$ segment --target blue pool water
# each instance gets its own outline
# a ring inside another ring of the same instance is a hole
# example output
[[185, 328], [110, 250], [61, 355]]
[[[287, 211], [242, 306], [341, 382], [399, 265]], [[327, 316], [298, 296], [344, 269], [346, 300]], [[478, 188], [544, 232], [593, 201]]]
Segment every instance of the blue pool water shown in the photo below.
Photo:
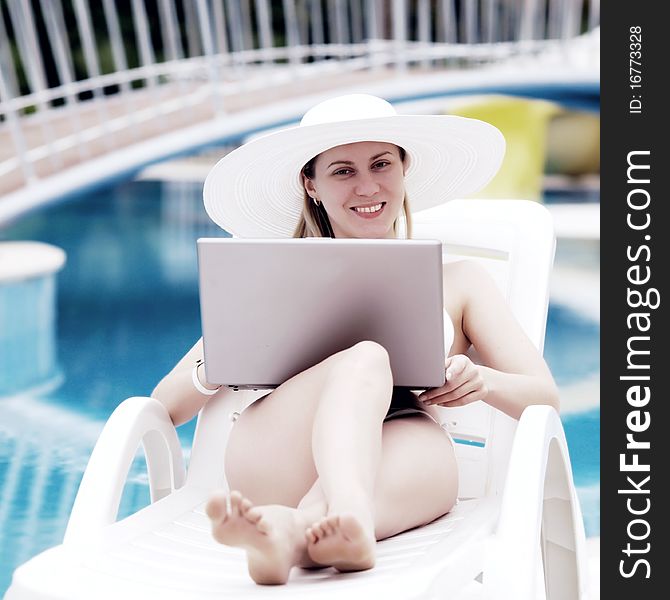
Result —
[[[36, 398], [0, 399], [0, 570], [0, 596], [5, 590], [14, 567], [47, 547], [60, 542], [86, 460], [105, 419], [125, 397], [149, 394], [158, 381], [200, 337], [195, 238], [226, 235], [205, 216], [201, 200], [201, 185], [184, 183], [120, 182], [30, 214], [0, 230], [0, 240], [36, 240], [57, 245], [67, 251], [68, 263], [58, 277], [57, 363], [61, 374], [53, 389]], [[549, 315], [545, 354], [559, 385], [566, 385], [599, 372], [599, 325], [562, 307], [551, 305]], [[589, 536], [599, 533], [599, 409], [563, 417]], [[139, 464], [126, 488], [121, 513], [128, 514], [149, 501], [146, 484]], [[180, 427], [180, 436], [187, 445], [193, 432], [193, 423]]]

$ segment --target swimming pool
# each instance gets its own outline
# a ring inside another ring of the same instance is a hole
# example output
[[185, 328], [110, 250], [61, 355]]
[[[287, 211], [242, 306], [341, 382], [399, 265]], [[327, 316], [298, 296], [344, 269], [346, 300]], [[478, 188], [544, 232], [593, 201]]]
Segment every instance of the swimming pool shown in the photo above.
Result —
[[[206, 217], [201, 200], [201, 184], [128, 181], [93, 190], [28, 215], [0, 231], [0, 239], [37, 240], [54, 244], [66, 250], [69, 262], [58, 277], [58, 362], [62, 377], [60, 385], [38, 398], [0, 398], [0, 595], [7, 588], [13, 568], [38, 552], [60, 542], [85, 464], [105, 419], [124, 397], [149, 394], [157, 382], [200, 336], [195, 238], [226, 235]], [[599, 324], [561, 306], [550, 306], [545, 355], [561, 387], [599, 373]], [[599, 409], [563, 416], [588, 535], [599, 534]], [[148, 502], [148, 492], [141, 464], [136, 465], [124, 495], [121, 512], [127, 515]], [[179, 427], [180, 438], [188, 445], [195, 422]]]

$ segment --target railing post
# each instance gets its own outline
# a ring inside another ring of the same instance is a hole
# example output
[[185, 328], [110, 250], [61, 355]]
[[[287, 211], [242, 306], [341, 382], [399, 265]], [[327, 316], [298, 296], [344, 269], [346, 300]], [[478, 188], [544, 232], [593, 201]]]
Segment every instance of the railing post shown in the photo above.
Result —
[[243, 50], [254, 49], [254, 43], [252, 31], [251, 16], [249, 0], [240, 0], [241, 8], [242, 40], [243, 38]]
[[176, 27], [176, 19], [175, 8], [172, 0], [159, 0], [158, 7], [158, 12], [166, 60], [173, 61], [183, 59], [183, 48], [181, 42], [181, 36], [177, 34]]
[[241, 59], [241, 54], [244, 49], [244, 41], [242, 33], [242, 19], [238, 0], [226, 0], [226, 5], [230, 36], [230, 41], [234, 67], [238, 76], [240, 72], [246, 66]]
[[[77, 29], [81, 40], [88, 76], [90, 78], [98, 78], [101, 74], [90, 14], [88, 6], [84, 0], [74, 0], [74, 6], [77, 24]], [[103, 143], [108, 151], [113, 147], [114, 137], [113, 133], [108, 125], [109, 117], [109, 113], [105, 101], [100, 101], [104, 96], [103, 91], [101, 87], [95, 87], [92, 91], [93, 95], [96, 100], [96, 108], [103, 132]], [[66, 30], [61, 9], [59, 15], [62, 31]]]
[[328, 46], [335, 47], [339, 42], [337, 27], [337, 8], [336, 4], [337, 0], [327, 0], [327, 16], [326, 20], [328, 31]]
[[[188, 57], [194, 57], [202, 54], [202, 48], [200, 43], [198, 18], [196, 13], [197, 9], [193, 0], [182, 2], [182, 6], [184, 13], [184, 27], [186, 32], [187, 52]], [[238, 33], [240, 30], [238, 27]]]
[[[429, 0], [418, 0], [418, 5], [417, 9], [418, 15], [418, 39], [421, 44], [421, 50], [423, 54], [429, 47], [431, 32], [431, 22]], [[424, 57], [421, 61], [421, 68], [428, 69], [430, 65], [430, 59]]]
[[300, 58], [294, 50], [297, 49], [300, 44], [300, 39], [298, 27], [295, 0], [283, 0], [283, 7], [284, 21], [286, 40], [291, 65], [295, 66], [300, 62]]
[[312, 51], [313, 56], [315, 60], [322, 58], [321, 54], [325, 39], [323, 17], [323, 13], [321, 4], [321, 0], [310, 0], [309, 9], [309, 13], [311, 17], [311, 28], [312, 48], [316, 47], [318, 49], [316, 52]]
[[155, 55], [149, 32], [149, 27], [144, 0], [132, 0], [131, 3], [137, 43], [139, 49], [140, 65], [150, 68], [150, 74], [146, 78], [148, 88], [152, 96], [151, 109], [155, 121], [158, 121], [158, 125], [160, 129], [167, 129], [168, 125], [167, 120], [161, 118], [162, 111], [161, 106], [162, 102], [161, 93], [158, 89], [158, 79], [153, 70], [156, 62]]
[[561, 28], [563, 20], [564, 6], [563, 0], [559, 2], [555, 0], [547, 0], [548, 8], [548, 19], [546, 33], [546, 37], [550, 39], [559, 39], [561, 36]]
[[[144, 0], [132, 0], [132, 10], [137, 44], [139, 51], [140, 65], [152, 67], [155, 63], [155, 56], [149, 33], [149, 29]], [[147, 78], [149, 86], [157, 86], [157, 80], [155, 75]]]
[[495, 40], [494, 34], [495, 22], [495, 14], [496, 0], [484, 0], [481, 8], [482, 14], [482, 41], [488, 44], [492, 44]]
[[[110, 40], [113, 60], [116, 72], [123, 72], [128, 70], [126, 55], [115, 6], [114, 0], [103, 0], [103, 9]], [[134, 140], [138, 140], [140, 132], [138, 127], [135, 127], [136, 121], [134, 114], [135, 108], [131, 93], [131, 87], [129, 82], [124, 81], [120, 83], [120, 96], [124, 98], [126, 125], [126, 130], [129, 130]]]
[[301, 60], [304, 62], [309, 60], [310, 57], [313, 61], [311, 36], [312, 26], [312, 17], [310, 13], [310, 6], [311, 0], [298, 0], [298, 5], [297, 9], [301, 44], [303, 50], [301, 54]]
[[226, 20], [224, 6], [221, 1], [215, 1], [213, 4], [213, 16], [215, 36], [215, 53], [222, 57], [228, 54], [228, 37], [226, 29]]
[[20, 95], [19, 86], [12, 50], [10, 46], [8, 34], [6, 29], [3, 11], [0, 9], [0, 75], [4, 76], [5, 94], [5, 98], [9, 99]]
[[[14, 143], [16, 154], [19, 160], [25, 183], [29, 185], [38, 181], [32, 164], [28, 158], [25, 140], [18, 116], [13, 108], [8, 108], [5, 114], [8, 122], [10, 134]], [[4, 76], [4, 69], [0, 67], [0, 105], [11, 98]], [[0, 14], [0, 24], [2, 20]]]
[[360, 0], [350, 0], [349, 4], [349, 8], [351, 19], [351, 34], [350, 39], [352, 43], [356, 44], [362, 42], [364, 37], [362, 10]]
[[378, 71], [382, 65], [378, 58], [378, 54], [380, 50], [381, 29], [379, 25], [380, 15], [378, 0], [369, 0], [366, 4], [365, 23], [365, 27], [368, 46], [368, 63], [371, 70]]
[[268, 4], [268, 0], [256, 0], [255, 4], [256, 12], [256, 19], [259, 29], [259, 34], [260, 46], [263, 50], [268, 52], [268, 56], [265, 58], [264, 63], [269, 64], [275, 62], [270, 58], [269, 54], [274, 45], [272, 28], [271, 27], [271, 16], [270, 7]]
[[[20, 51], [25, 73], [31, 89], [39, 93], [46, 90], [46, 79], [36, 34], [34, 21], [31, 6], [26, 0], [8, 0], [7, 4], [11, 20], [14, 28], [16, 41]], [[37, 117], [39, 120], [46, 145], [49, 151], [49, 160], [53, 171], [63, 167], [62, 157], [54, 151], [54, 138], [51, 126], [45, 119], [45, 114], [50, 110], [50, 106], [41, 99], [36, 103], [40, 112]]]
[[441, 18], [440, 20], [441, 28], [443, 35], [443, 40], [447, 43], [456, 43], [458, 36], [454, 0], [441, 0], [439, 5]]
[[394, 44], [394, 60], [396, 69], [400, 72], [406, 71], [407, 67], [407, 58], [406, 54], [407, 48], [407, 7], [406, 0], [393, 0], [392, 9], [393, 36]]
[[542, 29], [539, 27], [542, 16], [539, 10], [539, 0], [524, 0], [519, 36], [520, 40], [531, 40], [536, 39]]
[[64, 85], [66, 91], [64, 97], [70, 125], [74, 130], [78, 155], [81, 161], [91, 156], [88, 147], [84, 142], [81, 135], [81, 121], [79, 112], [77, 108], [78, 98], [71, 90], [71, 86], [74, 80], [71, 54], [69, 50], [68, 40], [62, 17], [60, 0], [39, 0], [50, 46], [53, 52], [54, 61], [60, 82]]
[[585, 0], [572, 0], [567, 3], [563, 35], [563, 39], [566, 40], [573, 38], [579, 35], [581, 31], [581, 17], [583, 10], [583, 5]]
[[462, 36], [464, 43], [469, 44], [473, 44], [477, 42], [477, 0], [465, 0], [465, 5], [461, 4], [462, 10], [464, 10], [464, 15], [461, 16]]
[[219, 70], [214, 63], [214, 48], [212, 32], [210, 24], [211, 21], [207, 3], [207, 0], [198, 0], [196, 5], [202, 41], [207, 62], [209, 78], [209, 84], [212, 91], [212, 98], [215, 117], [219, 116], [224, 113], [223, 104], [219, 87], [220, 81]]
[[335, 0], [335, 20], [337, 40], [337, 44], [342, 47], [341, 57], [344, 53], [344, 47], [350, 42], [349, 29], [347, 26], [347, 5], [346, 0]]
[[[19, 93], [13, 59], [9, 47], [7, 34], [3, 14], [0, 10], [0, 104], [7, 102]], [[25, 182], [29, 185], [37, 180], [32, 163], [28, 160], [26, 144], [15, 108], [9, 107], [5, 113], [10, 133], [15, 147], [15, 151], [19, 161]], [[6, 78], [6, 74], [10, 77], [10, 82]]]
[[[176, 10], [173, 0], [159, 0], [158, 7], [158, 13], [164, 52], [164, 60], [172, 62], [181, 61], [184, 57], [184, 52], [178, 25], [177, 21]], [[185, 111], [189, 111], [188, 98], [188, 89], [182, 77], [177, 73], [176, 77], [177, 81], [176, 86], [178, 94], [182, 100], [182, 106]], [[219, 1], [215, 5], [220, 6]]]

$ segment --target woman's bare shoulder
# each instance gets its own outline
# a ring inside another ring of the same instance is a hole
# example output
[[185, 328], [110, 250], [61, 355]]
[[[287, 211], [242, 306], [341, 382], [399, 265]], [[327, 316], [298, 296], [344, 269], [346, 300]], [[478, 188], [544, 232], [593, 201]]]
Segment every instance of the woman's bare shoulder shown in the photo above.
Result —
[[445, 292], [449, 291], [450, 295], [458, 295], [461, 299], [465, 300], [468, 296], [481, 290], [485, 290], [494, 284], [492, 277], [485, 268], [475, 261], [465, 259], [445, 264], [443, 270], [443, 280]]
[[445, 264], [443, 270], [443, 289], [444, 307], [451, 319], [454, 326], [454, 339], [450, 354], [463, 354], [469, 351], [472, 344], [464, 330], [464, 316], [472, 302], [474, 295], [481, 295], [479, 279], [487, 279], [488, 274], [482, 266], [471, 260], [460, 260]]

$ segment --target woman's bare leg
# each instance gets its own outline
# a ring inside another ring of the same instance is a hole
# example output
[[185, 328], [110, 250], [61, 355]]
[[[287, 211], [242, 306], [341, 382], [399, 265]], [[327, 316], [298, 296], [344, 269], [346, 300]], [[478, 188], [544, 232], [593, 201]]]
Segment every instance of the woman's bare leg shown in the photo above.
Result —
[[[225, 544], [247, 548], [250, 574], [257, 583], [285, 583], [292, 567], [334, 566], [341, 571], [358, 570], [365, 567], [351, 562], [351, 557], [361, 550], [357, 541], [361, 531], [354, 520], [337, 513], [327, 514], [327, 503], [318, 479], [296, 508], [279, 505], [254, 506], [237, 492], [231, 492], [231, 512], [226, 517], [224, 496], [214, 496], [208, 506], [216, 539]], [[382, 452], [374, 494], [375, 538], [380, 540], [414, 527], [428, 523], [449, 511], [455, 503], [458, 485], [456, 461], [452, 445], [440, 427], [425, 417], [418, 415], [384, 422]]]
[[[374, 492], [375, 538], [380, 540], [414, 527], [428, 523], [449, 511], [456, 501], [458, 485], [458, 475], [454, 450], [444, 431], [433, 421], [419, 414], [385, 423], [383, 429], [383, 450]], [[318, 563], [331, 565], [342, 571], [359, 570], [367, 567], [360, 557], [361, 529], [350, 515], [329, 509], [328, 514], [313, 524], [306, 532], [308, 556]], [[318, 501], [318, 481], [305, 499], [305, 507], [313, 505]]]
[[[358, 345], [331, 369], [314, 417], [312, 433], [312, 455], [318, 475], [319, 486], [327, 502], [327, 515], [336, 516], [347, 531], [347, 544], [338, 544], [339, 566], [342, 570], [359, 570], [374, 566], [375, 535], [374, 490], [382, 452], [382, 424], [390, 404], [393, 391], [393, 384], [388, 354], [384, 348], [372, 342], [365, 342]], [[320, 563], [333, 564], [330, 555], [324, 557], [318, 552], [329, 544], [322, 544], [315, 552], [310, 552], [311, 558]], [[330, 532], [332, 523], [328, 521], [323, 524]]]
[[[281, 583], [287, 579], [291, 564], [313, 565], [305, 551], [305, 539], [297, 541], [296, 532], [305, 533], [305, 521], [313, 523], [316, 515], [336, 516], [353, 525], [357, 534], [349, 539], [344, 556], [339, 548], [340, 562], [331, 559], [334, 536], [326, 540], [324, 530], [317, 554], [345, 569], [366, 568], [374, 564], [374, 541], [380, 532], [390, 529], [385, 523], [395, 518], [383, 507], [379, 521], [375, 517], [376, 476], [389, 470], [380, 466], [382, 419], [388, 408], [392, 390], [388, 358], [382, 347], [372, 343], [362, 343], [332, 357], [297, 376], [245, 411], [234, 427], [226, 457], [226, 472], [230, 487], [244, 490], [247, 500], [230, 498], [233, 509], [228, 516], [224, 506], [225, 499], [213, 498], [208, 509], [213, 518], [214, 535], [223, 542], [245, 547], [256, 546], [249, 554], [251, 576], [263, 583]], [[271, 530], [269, 538], [291, 540], [290, 548], [261, 537]], [[300, 502], [300, 510], [292, 512], [288, 507], [295, 506]], [[426, 445], [416, 457], [426, 456]], [[428, 521], [447, 511], [448, 507], [438, 514], [432, 514]], [[287, 560], [276, 561], [278, 551]], [[268, 564], [281, 566], [268, 572]], [[417, 418], [438, 428], [435, 424], [422, 417]], [[402, 472], [392, 476], [403, 480]], [[446, 440], [440, 430], [442, 444]], [[421, 523], [412, 521], [411, 527]], [[247, 531], [240, 539], [240, 531]], [[393, 422], [384, 426], [386, 431]]]
[[[278, 504], [254, 506], [254, 498], [231, 497], [231, 512], [227, 511], [222, 497], [210, 499], [207, 510], [213, 522], [214, 537], [223, 543], [245, 547], [248, 553], [250, 574], [258, 583], [280, 583], [285, 582], [292, 564], [313, 565], [305, 551], [305, 529], [327, 509], [330, 514], [340, 514], [353, 522], [359, 535], [348, 546], [347, 564], [354, 568], [370, 568], [374, 563], [374, 526], [373, 501], [375, 480], [381, 454], [382, 422], [390, 403], [393, 387], [388, 355], [384, 348], [373, 342], [362, 342], [298, 376], [277, 395], [277, 390], [262, 401], [269, 407], [278, 404], [291, 388], [302, 397], [308, 392], [316, 395], [317, 401], [305, 402], [289, 415], [264, 415], [264, 430], [268, 425], [268, 419], [274, 420], [274, 431], [280, 431], [283, 423], [295, 430], [296, 425], [285, 421], [296, 420], [302, 425], [302, 439], [290, 438], [292, 445], [308, 442], [308, 448], [300, 448], [308, 460], [299, 461], [297, 472], [302, 474], [303, 494], [306, 481], [314, 482], [318, 476], [326, 501], [319, 501], [317, 509], [313, 506], [292, 511]], [[231, 488], [235, 488], [236, 470], [228, 467], [229, 460], [238, 466], [249, 461], [247, 457], [238, 456], [231, 458], [227, 452], [227, 472]], [[262, 444], [263, 432], [257, 428], [252, 439]], [[295, 475], [288, 482], [279, 480], [276, 485], [281, 488], [296, 480]], [[274, 459], [281, 455], [274, 451], [264, 455]], [[254, 452], [263, 454], [263, 447], [255, 447]], [[273, 482], [265, 480], [262, 485], [267, 487]], [[284, 466], [296, 465], [289, 460]], [[240, 431], [238, 422], [233, 431]], [[311, 412], [307, 419], [303, 415]]]

